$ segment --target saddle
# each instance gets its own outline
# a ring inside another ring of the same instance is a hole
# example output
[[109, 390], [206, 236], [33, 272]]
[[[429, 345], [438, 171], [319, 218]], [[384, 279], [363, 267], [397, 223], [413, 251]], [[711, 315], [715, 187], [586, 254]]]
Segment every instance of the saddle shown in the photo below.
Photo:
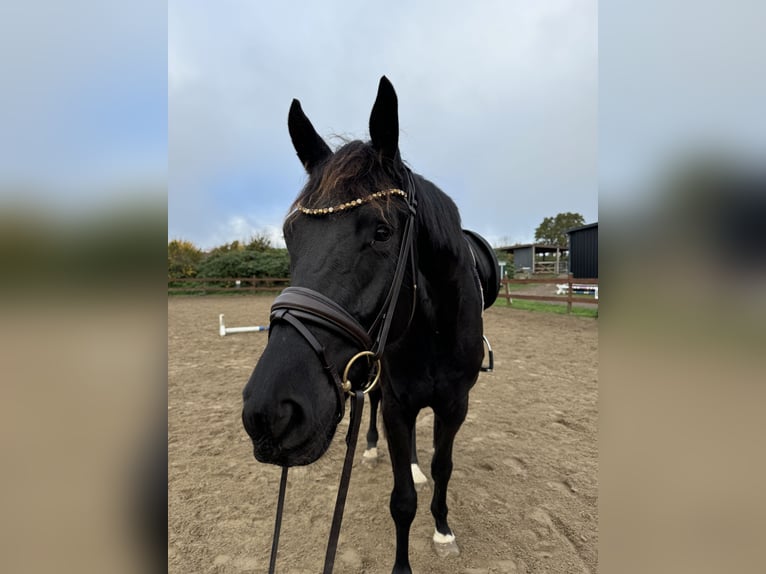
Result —
[[479, 283], [483, 297], [483, 309], [489, 308], [496, 300], [500, 290], [500, 267], [495, 252], [489, 244], [482, 236], [475, 232], [463, 229], [463, 235], [467, 242], [473, 256], [475, 265], [475, 274]]
[[[500, 288], [500, 267], [495, 252], [486, 240], [478, 233], [468, 230], [463, 230], [463, 234], [474, 259], [474, 274], [482, 295], [482, 306], [484, 310], [492, 306], [497, 298]], [[494, 356], [492, 348], [487, 337], [483, 336], [483, 340], [488, 352], [488, 366], [482, 365], [480, 369], [483, 372], [492, 372], [494, 365]]]

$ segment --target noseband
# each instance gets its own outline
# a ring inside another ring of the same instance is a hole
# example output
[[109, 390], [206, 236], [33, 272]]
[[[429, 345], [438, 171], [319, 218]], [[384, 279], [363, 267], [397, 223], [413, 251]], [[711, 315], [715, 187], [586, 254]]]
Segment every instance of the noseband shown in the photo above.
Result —
[[[381, 363], [408, 262], [411, 266], [413, 285], [413, 301], [410, 317], [411, 321], [415, 308], [416, 271], [415, 250], [415, 220], [417, 204], [414, 183], [410, 169], [405, 169], [407, 190], [393, 189], [376, 192], [366, 197], [328, 208], [310, 209], [299, 206], [298, 211], [306, 215], [315, 216], [341, 212], [387, 195], [396, 195], [405, 198], [408, 211], [395, 271], [390, 287], [379, 313], [369, 329], [365, 329], [347, 310], [333, 300], [318, 292], [309, 288], [293, 286], [285, 288], [274, 302], [271, 309], [269, 334], [271, 335], [275, 323], [283, 321], [293, 326], [315, 352], [325, 372], [333, 384], [337, 398], [336, 420], [342, 420], [345, 409], [345, 393], [349, 394], [359, 389], [365, 394], [373, 389], [381, 374]], [[308, 328], [307, 323], [323, 327], [341, 336], [357, 350], [345, 367], [342, 380], [337, 367], [328, 360], [324, 347]], [[352, 364], [365, 356], [372, 363], [366, 382], [357, 389], [347, 378]]]

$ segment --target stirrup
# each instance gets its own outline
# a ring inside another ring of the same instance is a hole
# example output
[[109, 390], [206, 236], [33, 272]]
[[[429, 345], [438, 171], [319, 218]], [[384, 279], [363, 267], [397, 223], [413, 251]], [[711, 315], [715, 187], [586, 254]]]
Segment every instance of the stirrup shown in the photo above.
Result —
[[493, 351], [489, 342], [486, 336], [482, 336], [483, 341], [487, 348], [488, 352], [489, 362], [488, 366], [481, 365], [480, 369], [481, 372], [493, 372], [494, 362], [494, 358]]

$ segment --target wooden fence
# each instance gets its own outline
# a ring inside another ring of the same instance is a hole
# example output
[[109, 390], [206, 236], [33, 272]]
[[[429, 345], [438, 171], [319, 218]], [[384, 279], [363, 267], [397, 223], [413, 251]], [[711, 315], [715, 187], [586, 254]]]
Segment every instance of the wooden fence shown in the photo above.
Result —
[[[570, 275], [566, 278], [541, 278], [519, 279], [502, 279], [503, 288], [498, 297], [504, 297], [510, 305], [513, 299], [563, 303], [567, 303], [567, 313], [571, 313], [572, 303], [584, 303], [598, 306], [598, 279], [575, 279]], [[552, 294], [548, 295], [530, 294], [522, 292], [511, 292], [510, 284], [548, 284], [565, 287], [566, 294]], [[595, 289], [595, 296], [575, 296], [573, 291], [588, 289]], [[581, 285], [584, 289], [577, 289]]]
[[193, 278], [178, 278], [174, 279], [168, 278], [168, 293], [198, 293], [202, 294], [215, 293], [228, 293], [239, 292], [246, 293], [269, 292], [279, 292], [290, 284], [290, 278], [255, 277], [245, 278], [220, 278], [197, 277]]
[[[561, 303], [567, 303], [567, 312], [571, 312], [572, 303], [584, 303], [598, 306], [598, 279], [574, 279], [571, 275], [567, 278], [540, 278], [518, 279], [503, 279], [501, 292], [498, 297], [504, 297], [510, 305], [514, 299]], [[188, 278], [168, 279], [168, 293], [206, 294], [219, 293], [236, 293], [279, 292], [290, 284], [290, 278], [257, 277], [243, 278], [196, 278]], [[549, 284], [565, 288], [566, 294], [552, 294], [546, 295], [526, 293], [522, 291], [511, 291], [510, 284]], [[578, 286], [595, 286], [596, 296], [578, 296], [574, 294]]]

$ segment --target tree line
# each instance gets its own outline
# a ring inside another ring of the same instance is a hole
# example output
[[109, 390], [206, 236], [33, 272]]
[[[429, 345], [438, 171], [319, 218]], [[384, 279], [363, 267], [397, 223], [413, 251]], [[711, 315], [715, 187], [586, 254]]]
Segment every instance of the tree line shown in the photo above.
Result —
[[168, 279], [219, 277], [289, 277], [289, 256], [286, 248], [275, 248], [266, 235], [255, 235], [246, 241], [234, 241], [214, 248], [206, 252], [201, 250], [191, 242], [183, 239], [174, 239], [168, 242]]

